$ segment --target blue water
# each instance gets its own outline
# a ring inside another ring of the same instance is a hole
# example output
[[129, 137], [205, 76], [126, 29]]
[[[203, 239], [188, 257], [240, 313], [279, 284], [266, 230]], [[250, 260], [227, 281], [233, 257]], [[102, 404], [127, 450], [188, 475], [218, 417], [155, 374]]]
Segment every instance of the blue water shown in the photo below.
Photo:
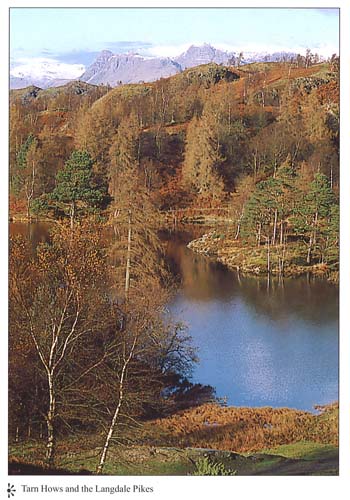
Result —
[[273, 280], [268, 288], [266, 279], [244, 278], [203, 256], [195, 255], [180, 240], [168, 242], [168, 252], [175, 268], [182, 278], [182, 284], [178, 293], [170, 305], [170, 309], [175, 318], [186, 323], [195, 345], [198, 349], [199, 362], [193, 372], [193, 381], [214, 386], [218, 397], [227, 397], [228, 405], [243, 406], [260, 406], [285, 407], [312, 410], [315, 404], [325, 404], [338, 400], [338, 288], [318, 279], [309, 282], [306, 278], [284, 280], [283, 285]]

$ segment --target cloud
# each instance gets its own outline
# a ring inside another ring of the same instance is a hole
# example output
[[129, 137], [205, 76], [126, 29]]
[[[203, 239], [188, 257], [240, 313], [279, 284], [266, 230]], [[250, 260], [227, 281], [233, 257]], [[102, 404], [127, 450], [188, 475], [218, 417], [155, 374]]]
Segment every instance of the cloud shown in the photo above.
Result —
[[187, 50], [192, 45], [198, 46], [202, 46], [205, 42], [201, 42], [195, 41], [197, 42], [193, 42], [173, 45], [153, 45], [147, 50], [147, 54], [151, 56], [160, 57], [170, 57], [170, 58], [178, 56]]
[[243, 42], [236, 44], [218, 43], [212, 45], [217, 48], [229, 52], [258, 53], [269, 54], [281, 52], [290, 52], [304, 54], [308, 48], [313, 52], [316, 52], [324, 57], [328, 57], [335, 53], [339, 53], [339, 48], [335, 45], [331, 44], [321, 43], [314, 45], [300, 44], [292, 41], [288, 44], [277, 44], [247, 43]]
[[72, 51], [54, 54], [54, 58], [65, 63], [70, 64], [82, 64], [86, 66], [90, 65], [98, 55], [99, 51], [79, 50], [72, 50]]
[[114, 53], [121, 53], [134, 52], [143, 53], [149, 49], [153, 45], [149, 42], [135, 41], [115, 41], [113, 42], [107, 42], [103, 48], [110, 50]]
[[[275, 43], [267, 44], [247, 42], [243, 41], [239, 43], [234, 43], [214, 42], [210, 43], [214, 48], [230, 53], [237, 53], [242, 52], [246, 54], [251, 53], [262, 53], [271, 54], [277, 52], [292, 52], [304, 54], [308, 47], [312, 52], [316, 52], [325, 57], [329, 57], [334, 53], [338, 53], [339, 49], [336, 45], [321, 43], [314, 46], [306, 45], [308, 44], [302, 45], [293, 40], [288, 44], [281, 44]], [[188, 43], [173, 45], [155, 45], [147, 49], [147, 55], [158, 57], [169, 57], [173, 58], [178, 56], [187, 50], [192, 45], [201, 46], [208, 42], [197, 41], [193, 41]]]

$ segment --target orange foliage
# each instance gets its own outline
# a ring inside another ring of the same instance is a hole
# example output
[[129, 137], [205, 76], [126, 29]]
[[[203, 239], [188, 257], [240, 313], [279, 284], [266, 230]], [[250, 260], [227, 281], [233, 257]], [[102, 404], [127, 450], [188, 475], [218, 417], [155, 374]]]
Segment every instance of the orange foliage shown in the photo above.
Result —
[[22, 199], [19, 199], [13, 196], [10, 196], [9, 201], [9, 212], [11, 216], [17, 214], [26, 213], [26, 201]]
[[[321, 408], [322, 412], [319, 416], [304, 411], [285, 408], [255, 408], [223, 407], [213, 404], [207, 404], [202, 406], [180, 412], [170, 417], [153, 421], [146, 428], [146, 439], [150, 437], [162, 444], [184, 447], [197, 447], [232, 450], [239, 452], [256, 451], [284, 444], [294, 443], [303, 440], [307, 440], [336, 445], [338, 440], [337, 404]], [[332, 418], [326, 418], [329, 414]]]
[[340, 95], [339, 83], [335, 80], [333, 80], [317, 89], [317, 93], [321, 102], [321, 104], [327, 103], [328, 102], [339, 103]]

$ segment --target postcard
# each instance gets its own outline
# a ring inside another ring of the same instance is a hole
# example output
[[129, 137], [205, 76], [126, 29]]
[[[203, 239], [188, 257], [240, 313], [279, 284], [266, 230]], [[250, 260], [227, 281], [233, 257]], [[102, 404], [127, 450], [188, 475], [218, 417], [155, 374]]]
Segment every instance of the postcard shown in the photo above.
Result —
[[[8, 498], [125, 497], [164, 498], [242, 494], [248, 486], [263, 494], [275, 495], [282, 480], [328, 495], [343, 484], [339, 472], [339, 393], [340, 381], [339, 284], [340, 208], [344, 164], [340, 161], [341, 83], [341, 18], [346, 19], [347, 7], [318, 5], [311, 1], [297, 6], [224, 3], [220, 5], [145, 5], [120, 3], [59, 5], [11, 2], [3, 9], [8, 21], [8, 92], [8, 193], [8, 294], [7, 394], [3, 418], [7, 444], [3, 485]], [[337, 476], [316, 485], [308, 476]], [[268, 480], [268, 490], [261, 491], [261, 476]]]

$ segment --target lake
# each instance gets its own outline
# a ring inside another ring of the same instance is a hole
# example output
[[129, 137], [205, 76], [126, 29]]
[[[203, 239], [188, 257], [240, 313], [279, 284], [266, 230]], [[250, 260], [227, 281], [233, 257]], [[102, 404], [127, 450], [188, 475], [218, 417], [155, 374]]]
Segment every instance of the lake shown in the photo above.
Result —
[[[173, 272], [182, 280], [178, 292], [169, 305], [169, 309], [176, 320], [186, 323], [198, 352], [199, 362], [193, 370], [193, 382], [214, 386], [218, 397], [227, 397], [228, 405], [286, 407], [309, 410], [316, 404], [325, 404], [338, 400], [338, 287], [321, 280], [302, 278], [284, 280], [282, 284], [272, 279], [268, 288], [266, 278], [243, 277], [206, 257], [194, 253], [185, 247], [192, 235], [185, 231], [174, 233], [163, 233], [162, 238], [165, 243], [167, 256]], [[47, 240], [49, 226], [44, 224], [26, 224], [16, 223], [10, 225], [10, 234], [20, 233], [27, 236], [35, 247], [38, 242]]]
[[338, 288], [322, 280], [309, 280], [305, 278], [285, 279], [282, 284], [272, 279], [268, 288], [266, 278], [242, 277], [207, 257], [196, 254], [185, 247], [190, 235], [174, 234], [167, 244], [167, 253], [182, 281], [180, 290], [169, 306], [175, 318], [187, 324], [194, 343], [198, 348], [199, 363], [193, 371], [193, 381], [214, 386], [218, 397], [227, 397], [228, 405], [287, 407], [309, 410], [316, 404], [325, 404], [338, 400]]

